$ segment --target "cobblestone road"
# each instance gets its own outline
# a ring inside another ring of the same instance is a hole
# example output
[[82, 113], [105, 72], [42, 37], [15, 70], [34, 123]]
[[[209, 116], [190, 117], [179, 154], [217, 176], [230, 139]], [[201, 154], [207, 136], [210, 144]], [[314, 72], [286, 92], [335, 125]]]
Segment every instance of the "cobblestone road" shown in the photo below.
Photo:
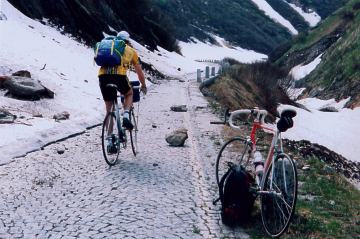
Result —
[[[120, 163], [110, 169], [103, 159], [100, 142], [100, 127], [96, 127], [79, 136], [47, 147], [40, 151], [32, 153], [9, 164], [0, 167], [0, 238], [249, 238], [241, 230], [231, 231], [219, 223], [219, 206], [212, 206], [211, 201], [217, 196], [214, 174], [214, 164], [218, 147], [214, 143], [220, 126], [211, 126], [208, 121], [216, 119], [210, 112], [207, 103], [200, 94], [196, 83], [169, 81], [153, 87], [140, 105], [140, 133], [139, 138], [140, 154], [135, 158], [129, 149], [122, 153]], [[182, 127], [188, 128], [189, 138], [184, 147], [169, 147], [165, 141], [164, 136], [173, 130]], [[185, 113], [171, 112], [169, 107], [174, 104], [188, 104], [189, 111]], [[65, 153], [60, 155], [56, 152], [60, 148], [65, 148]]]

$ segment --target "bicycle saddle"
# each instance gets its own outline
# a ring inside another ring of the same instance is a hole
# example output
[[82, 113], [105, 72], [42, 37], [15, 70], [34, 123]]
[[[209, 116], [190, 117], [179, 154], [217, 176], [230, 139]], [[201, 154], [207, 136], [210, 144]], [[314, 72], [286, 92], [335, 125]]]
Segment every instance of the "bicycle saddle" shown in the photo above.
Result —
[[287, 117], [288, 117], [292, 118], [296, 116], [297, 112], [293, 109], [285, 109], [281, 112], [280, 117], [280, 118]]
[[280, 132], [284, 132], [288, 130], [288, 129], [293, 127], [293, 122], [292, 118], [296, 116], [296, 111], [292, 109], [285, 109], [281, 112], [280, 116], [280, 120], [277, 123], [277, 127]]

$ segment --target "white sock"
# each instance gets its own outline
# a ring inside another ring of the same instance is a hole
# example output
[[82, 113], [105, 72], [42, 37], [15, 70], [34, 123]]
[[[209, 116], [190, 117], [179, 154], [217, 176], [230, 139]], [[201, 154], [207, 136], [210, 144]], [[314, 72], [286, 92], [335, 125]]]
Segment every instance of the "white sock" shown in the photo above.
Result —
[[123, 118], [125, 118], [129, 119], [129, 111], [127, 110], [125, 110], [123, 116]]

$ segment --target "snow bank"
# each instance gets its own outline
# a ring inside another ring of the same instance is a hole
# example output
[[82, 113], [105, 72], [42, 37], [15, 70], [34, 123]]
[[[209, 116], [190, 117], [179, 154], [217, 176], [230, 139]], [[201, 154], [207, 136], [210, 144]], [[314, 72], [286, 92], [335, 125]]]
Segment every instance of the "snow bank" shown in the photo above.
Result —
[[294, 4], [290, 3], [286, 1], [285, 2], [287, 3], [296, 11], [304, 18], [306, 22], [308, 22], [311, 27], [315, 27], [321, 20], [321, 18], [315, 11], [311, 10], [307, 13], [308, 12], [304, 12], [302, 8], [297, 6]]
[[[343, 107], [349, 99], [338, 102], [334, 100], [329, 100], [325, 101], [314, 98], [309, 98], [298, 101], [305, 105], [312, 112], [286, 105], [281, 105], [280, 108], [289, 107], [296, 109], [297, 115], [294, 119], [294, 127], [283, 133], [283, 137], [293, 140], [300, 140], [304, 139], [324, 146], [340, 154], [351, 161], [360, 162], [360, 127], [358, 127], [360, 116], [360, 108], [355, 108], [354, 110], [348, 109]], [[339, 112], [321, 112], [319, 109], [327, 106], [332, 106], [339, 110]]]
[[180, 42], [180, 45], [182, 53], [185, 57], [194, 60], [221, 60], [225, 58], [225, 57], [229, 57], [237, 60], [244, 63], [249, 63], [262, 60], [267, 59], [266, 55], [250, 50], [248, 50], [238, 47], [231, 46], [222, 38], [215, 35], [212, 35], [218, 43], [217, 45], [202, 42], [196, 39], [193, 39], [193, 42], [185, 43], [187, 42]]
[[[93, 50], [62, 34], [55, 29], [44, 25], [25, 16], [6, 1], [2, 1], [2, 11], [7, 20], [0, 21], [0, 66], [0, 75], [7, 75], [18, 70], [27, 70], [31, 72], [33, 78], [39, 80], [48, 88], [55, 92], [55, 98], [42, 100], [36, 102], [22, 101], [4, 97], [4, 91], [0, 92], [0, 107], [10, 109], [14, 114], [25, 117], [18, 120], [18, 124], [6, 125], [0, 125], [0, 132], [2, 136], [0, 140], [0, 164], [9, 161], [13, 157], [35, 149], [49, 142], [83, 130], [89, 126], [101, 122], [103, 107], [97, 80], [97, 68], [93, 63]], [[59, 123], [53, 120], [53, 115], [67, 110], [70, 114], [70, 120]], [[34, 118], [32, 114], [42, 114], [44, 118]]]
[[265, 12], [265, 14], [275, 21], [279, 23], [288, 29], [292, 34], [297, 35], [298, 33], [298, 32], [289, 21], [284, 18], [277, 12], [264, 0], [252, 0], [258, 7], [261, 10]]
[[300, 64], [296, 66], [291, 69], [290, 74], [293, 76], [294, 80], [299, 80], [303, 78], [312, 72], [317, 66], [321, 62], [321, 58], [322, 54], [320, 54], [320, 55], [313, 60], [313, 61], [306, 65]]

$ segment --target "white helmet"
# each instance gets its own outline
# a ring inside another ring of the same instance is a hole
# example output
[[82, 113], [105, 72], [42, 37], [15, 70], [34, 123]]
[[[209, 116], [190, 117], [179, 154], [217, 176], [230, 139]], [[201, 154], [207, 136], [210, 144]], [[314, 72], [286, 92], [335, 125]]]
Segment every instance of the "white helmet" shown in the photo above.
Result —
[[121, 40], [129, 41], [130, 37], [129, 33], [126, 31], [120, 31], [117, 35], [117, 37], [123, 39]]

